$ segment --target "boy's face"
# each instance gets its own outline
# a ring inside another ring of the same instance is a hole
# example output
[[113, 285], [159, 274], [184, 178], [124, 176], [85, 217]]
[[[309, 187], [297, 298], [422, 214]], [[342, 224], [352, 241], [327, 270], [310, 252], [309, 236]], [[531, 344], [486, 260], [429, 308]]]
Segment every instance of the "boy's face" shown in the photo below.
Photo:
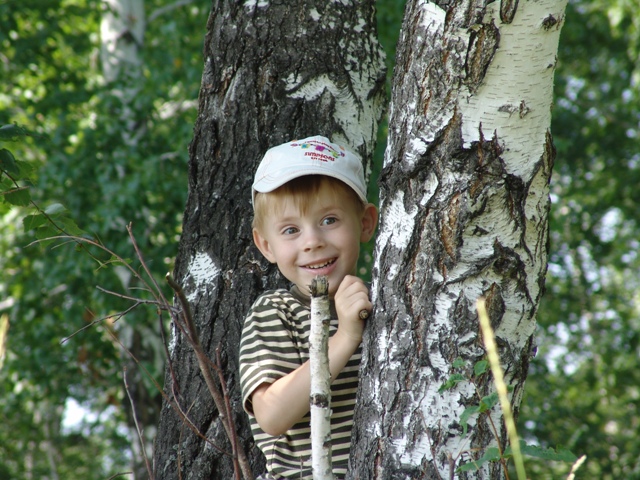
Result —
[[281, 273], [290, 281], [297, 285], [300, 290], [308, 294], [311, 280], [319, 275], [327, 276], [329, 283], [329, 295], [333, 296], [346, 275], [355, 275], [360, 246], [360, 242], [366, 242], [372, 237], [377, 223], [377, 209], [369, 203], [363, 210], [352, 203], [353, 199], [341, 190], [334, 191], [324, 184], [320, 190], [317, 201], [309, 205], [307, 211], [303, 214], [294, 202], [285, 198], [274, 200], [279, 202], [273, 216], [266, 220], [260, 230], [254, 229], [253, 235], [256, 245], [270, 262], [276, 263]]

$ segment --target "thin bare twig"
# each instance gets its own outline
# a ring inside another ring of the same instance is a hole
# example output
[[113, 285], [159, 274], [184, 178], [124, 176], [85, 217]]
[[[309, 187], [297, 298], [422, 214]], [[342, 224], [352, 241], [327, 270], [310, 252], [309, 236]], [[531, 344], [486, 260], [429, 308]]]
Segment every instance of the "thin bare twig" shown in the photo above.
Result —
[[201, 433], [195, 424], [193, 423], [177, 401], [173, 400], [164, 392], [162, 388], [148, 370], [144, 367], [133, 353], [125, 347], [117, 336], [113, 332], [108, 331], [112, 338], [136, 364], [152, 382], [156, 388], [171, 407], [180, 417], [184, 424], [186, 424], [194, 434], [206, 442], [215, 449], [227, 456], [231, 456], [232, 454], [224, 450], [213, 442], [205, 435]]
[[132, 301], [138, 304], [152, 304], [164, 309], [168, 311], [169, 307], [166, 307], [160, 303], [156, 300], [146, 300], [135, 297], [130, 296], [120, 293], [108, 290], [100, 286], [96, 286], [96, 289], [104, 293], [120, 298]]
[[132, 411], [132, 415], [135, 427], [139, 438], [141, 449], [142, 454], [149, 477], [150, 480], [154, 479], [153, 473], [146, 453], [146, 449], [143, 432], [140, 428], [136, 414], [135, 403], [131, 395], [127, 379], [127, 370], [126, 365], [123, 369], [123, 375], [125, 390], [129, 399], [131, 405]]
[[574, 480], [576, 471], [579, 469], [586, 460], [587, 456], [583, 455], [574, 463], [572, 467], [569, 475], [566, 480]]
[[109, 477], [107, 480], [111, 480], [121, 476], [127, 475], [131, 475], [134, 473], [132, 472], [124, 472], [120, 473], [117, 473]]
[[148, 16], [147, 21], [149, 23], [153, 22], [154, 20], [162, 15], [167, 13], [182, 6], [184, 6], [194, 2], [194, 0], [178, 0], [176, 2], [157, 9]]
[[[103, 289], [98, 286], [98, 289], [107, 293], [127, 299], [135, 302], [133, 306], [118, 315], [118, 320], [141, 304], [155, 304], [157, 308], [171, 311], [171, 307], [145, 263], [132, 232], [131, 224], [129, 224], [127, 229], [135, 251], [138, 258], [146, 273], [151, 279], [159, 294], [160, 295], [156, 295], [153, 290], [140, 274], [122, 257], [102, 244], [93, 240], [82, 237], [64, 236], [51, 237], [50, 239], [70, 239], [79, 244], [86, 243], [102, 250], [107, 253], [119, 263], [129, 270], [133, 277], [137, 279], [145, 288], [143, 289], [151, 294], [154, 300], [144, 300], [134, 297], [130, 297]], [[162, 322], [162, 318], [160, 315], [160, 331], [167, 360], [170, 373], [173, 381], [172, 386], [174, 397], [179, 397], [175, 389], [179, 389], [172, 361], [166, 345], [166, 338]], [[113, 317], [113, 315], [109, 315], [93, 322], [64, 339], [61, 343], [65, 342], [83, 330], [103, 321], [104, 319]], [[101, 267], [114, 261], [102, 262], [94, 256], [90, 255], [92, 259], [96, 260]]]
[[[79, 244], [85, 244], [90, 245], [102, 250], [116, 260], [111, 260], [104, 262], [100, 260], [85, 249], [89, 253], [90, 257], [96, 261], [101, 267], [107, 264], [116, 262], [121, 264], [139, 281], [146, 287], [145, 289], [157, 300], [159, 300], [151, 287], [137, 271], [123, 258], [102, 244], [93, 240], [83, 237], [68, 235], [60, 235], [34, 241], [27, 245], [27, 247], [44, 241], [55, 240], [61, 240], [72, 241]], [[149, 274], [148, 269], [145, 269], [155, 283], [153, 277]], [[140, 257], [139, 257], [142, 264], [144, 260]], [[158, 289], [161, 295], [162, 292]], [[168, 304], [165, 299], [165, 304]]]
[[230, 440], [232, 447], [234, 470], [236, 480], [241, 480], [241, 471], [239, 463], [238, 450], [238, 443], [237, 432], [233, 418], [233, 413], [227, 388], [225, 379], [223, 374], [220, 350], [219, 346], [216, 350], [216, 363], [218, 376], [225, 404], [226, 415], [229, 423], [230, 430], [232, 433]]
[[79, 329], [70, 335], [62, 339], [60, 342], [61, 345], [65, 343], [72, 338], [83, 331], [93, 326], [106, 320], [111, 318], [115, 318], [114, 323], [121, 319], [137, 307], [140, 303], [136, 303], [125, 310], [114, 314], [110, 314], [93, 321], [90, 323]]
[[[194, 351], [200, 369], [210, 393], [218, 410], [220, 419], [230, 441], [234, 438], [234, 433], [231, 428], [229, 418], [225, 413], [225, 402], [224, 397], [216, 385], [209, 366], [209, 360], [200, 342], [197, 330], [191, 314], [190, 306], [182, 289], [168, 273], [166, 279], [168, 283], [174, 291], [179, 302], [182, 308], [182, 314], [188, 334], [187, 337]], [[247, 458], [243, 448], [237, 448], [238, 461], [243, 475], [246, 479], [253, 479], [253, 474]]]
[[[127, 227], [128, 232], [137, 257], [141, 264], [154, 286], [163, 304], [168, 305], [170, 304], [165, 297], [154, 277], [151, 273], [145, 262], [141, 252], [139, 249], [136, 241], [132, 231], [132, 224], [130, 223]], [[151, 288], [145, 283], [145, 284], [151, 291]]]

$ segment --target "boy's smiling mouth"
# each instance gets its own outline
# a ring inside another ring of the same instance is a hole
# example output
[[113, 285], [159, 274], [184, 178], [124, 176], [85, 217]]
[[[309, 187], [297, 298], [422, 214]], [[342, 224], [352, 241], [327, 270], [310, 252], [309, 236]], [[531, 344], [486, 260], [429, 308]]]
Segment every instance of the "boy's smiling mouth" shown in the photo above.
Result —
[[312, 270], [324, 268], [333, 264], [336, 262], [337, 258], [333, 258], [331, 259], [320, 263], [304, 265], [304, 268], [312, 269]]

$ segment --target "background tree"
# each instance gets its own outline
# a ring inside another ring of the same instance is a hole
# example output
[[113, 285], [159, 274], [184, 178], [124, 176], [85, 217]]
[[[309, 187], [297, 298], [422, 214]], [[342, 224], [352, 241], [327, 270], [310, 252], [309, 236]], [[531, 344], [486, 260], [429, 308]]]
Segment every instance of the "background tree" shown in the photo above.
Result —
[[[489, 374], [442, 388], [456, 369], [472, 378], [475, 364], [485, 357], [474, 304], [479, 296], [486, 297], [492, 325], [496, 331], [507, 383], [513, 387], [512, 404], [518, 409], [534, 344], [535, 314], [542, 295], [547, 257], [549, 183], [555, 152], [549, 132], [553, 79], [560, 28], [566, 3], [551, 1], [534, 3], [498, 2], [408, 2], [394, 72], [388, 143], [381, 179], [381, 222], [374, 266], [374, 316], [364, 340], [362, 375], [354, 428], [350, 478], [389, 478], [397, 474], [405, 478], [447, 478], [463, 463], [480, 459], [490, 445], [504, 449], [507, 443], [499, 406], [463, 421], [463, 413], [495, 390]], [[464, 478], [502, 478], [501, 464], [484, 464], [477, 473], [467, 473]]]
[[[273, 266], [269, 265], [252, 245], [250, 192], [254, 171], [267, 148], [294, 139], [320, 133], [350, 146], [366, 160], [371, 156], [383, 104], [385, 74], [383, 53], [377, 41], [373, 2], [301, 2], [281, 4], [255, 2], [241, 3], [213, 2], [205, 44], [205, 64], [199, 101], [199, 113], [190, 150], [189, 193], [175, 271], [176, 281], [184, 287], [205, 349], [214, 360], [219, 350], [240, 436], [257, 474], [263, 469], [262, 455], [253, 446], [246, 415], [242, 412], [237, 372], [239, 339], [244, 317], [252, 302], [265, 290], [282, 284]], [[156, 478], [233, 478], [229, 444], [186, 340], [174, 329], [172, 352], [165, 382], [165, 394], [176, 400], [200, 433], [206, 435], [211, 443], [204, 443], [167, 404], [163, 407], [155, 454]]]

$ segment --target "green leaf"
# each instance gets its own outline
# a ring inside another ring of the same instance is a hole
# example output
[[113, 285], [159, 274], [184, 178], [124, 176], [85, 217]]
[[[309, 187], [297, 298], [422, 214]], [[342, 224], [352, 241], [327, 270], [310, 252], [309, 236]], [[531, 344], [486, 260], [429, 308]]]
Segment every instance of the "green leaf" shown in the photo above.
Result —
[[499, 399], [497, 392], [491, 394], [482, 398], [479, 407], [481, 413], [489, 410], [498, 403]]
[[460, 368], [464, 367], [465, 363], [463, 359], [462, 358], [458, 358], [452, 363], [453, 368]]
[[500, 460], [500, 453], [497, 447], [488, 447], [483, 456], [476, 460], [468, 463], [464, 464], [457, 468], [457, 472], [461, 472], [476, 471], [483, 465], [489, 462], [496, 462]]
[[15, 157], [13, 155], [9, 150], [2, 148], [4, 149], [0, 149], [0, 169], [1, 169], [12, 175], [17, 175], [20, 173], [20, 169], [16, 163]]
[[80, 236], [87, 232], [79, 228], [74, 220], [68, 217], [64, 217], [58, 220], [61, 225], [66, 234], [74, 236]]
[[40, 245], [46, 247], [55, 241], [55, 240], [50, 237], [55, 237], [61, 234], [59, 230], [53, 226], [50, 222], [46, 222], [45, 224], [36, 230], [35, 235], [37, 239], [41, 240]]
[[67, 209], [62, 204], [58, 203], [54, 203], [45, 209], [45, 213], [50, 216], [55, 216], [66, 211]]
[[463, 412], [460, 417], [460, 423], [463, 428], [463, 436], [466, 436], [468, 428], [468, 421], [471, 416], [475, 414], [480, 412], [480, 406], [475, 405], [466, 408]]
[[476, 376], [480, 376], [488, 371], [489, 364], [487, 360], [480, 360], [482, 361], [477, 362], [474, 367], [474, 372]]
[[15, 124], [11, 124], [9, 125], [3, 125], [0, 129], [0, 141], [15, 141], [22, 137], [28, 136], [27, 130]]
[[17, 188], [12, 190], [5, 193], [4, 197], [7, 202], [13, 205], [20, 206], [28, 206], [31, 201], [31, 197], [28, 188]]
[[463, 428], [463, 436], [466, 436], [468, 428], [468, 421], [471, 416], [477, 413], [483, 413], [489, 410], [499, 402], [498, 394], [494, 392], [491, 394], [482, 398], [479, 404], [467, 407], [463, 412], [460, 417], [460, 423]]
[[33, 215], [27, 215], [23, 220], [23, 226], [25, 231], [29, 231], [37, 228], [48, 222], [48, 219], [44, 215], [40, 214], [35, 214]]
[[466, 380], [466, 376], [465, 378], [462, 374], [452, 374], [446, 382], [439, 388], [438, 392], [441, 393], [447, 390], [451, 389], [455, 386], [460, 382]]
[[24, 161], [16, 159], [15, 162], [19, 170], [18, 175], [20, 179], [24, 181], [28, 181], [27, 177], [35, 172], [36, 168], [32, 162]]
[[521, 452], [525, 455], [546, 460], [572, 463], [576, 461], [577, 457], [572, 452], [567, 449], [560, 447], [556, 449], [550, 448], [543, 448], [538, 446], [526, 445], [521, 445]]

